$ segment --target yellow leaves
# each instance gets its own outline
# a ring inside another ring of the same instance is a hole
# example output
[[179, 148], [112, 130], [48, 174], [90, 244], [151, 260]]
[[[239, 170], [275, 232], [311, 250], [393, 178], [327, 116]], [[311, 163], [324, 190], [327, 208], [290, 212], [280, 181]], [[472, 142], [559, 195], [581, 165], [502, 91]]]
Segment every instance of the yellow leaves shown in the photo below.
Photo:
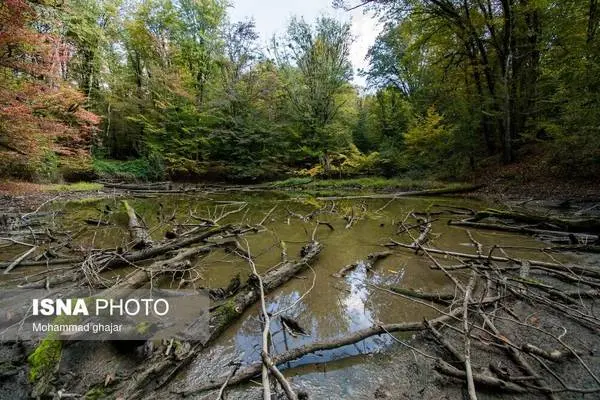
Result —
[[442, 152], [447, 145], [450, 138], [450, 131], [443, 125], [443, 117], [436, 111], [434, 106], [430, 106], [427, 112], [426, 116], [420, 119], [406, 134], [404, 138], [404, 143], [408, 151], [414, 155], [423, 156], [430, 153], [432, 157]]

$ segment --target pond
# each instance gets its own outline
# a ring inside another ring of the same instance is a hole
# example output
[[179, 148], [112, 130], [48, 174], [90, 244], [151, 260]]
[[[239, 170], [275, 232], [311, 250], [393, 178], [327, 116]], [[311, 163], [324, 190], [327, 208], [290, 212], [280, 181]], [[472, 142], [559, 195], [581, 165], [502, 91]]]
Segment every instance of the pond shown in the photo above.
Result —
[[[393, 249], [391, 254], [368, 269], [365, 262], [369, 254], [383, 251], [390, 240], [411, 244], [420, 232], [417, 228], [400, 234], [403, 221], [407, 226], [416, 223], [410, 212], [430, 213], [434, 223], [427, 246], [475, 255], [475, 249], [466, 229], [448, 225], [448, 219], [462, 219], [465, 209], [482, 209], [489, 206], [479, 200], [460, 198], [430, 198], [364, 199], [325, 201], [310, 197], [294, 197], [285, 192], [267, 192], [227, 191], [192, 195], [177, 194], [127, 198], [148, 228], [154, 240], [162, 240], [167, 232], [180, 233], [193, 228], [203, 220], [218, 220], [218, 224], [256, 225], [264, 220], [258, 233], [249, 233], [238, 240], [241, 246], [250, 250], [258, 271], [262, 273], [281, 263], [285, 254], [290, 259], [298, 259], [302, 247], [313, 237], [324, 245], [318, 258], [308, 269], [267, 296], [267, 310], [274, 314], [284, 310], [283, 316], [294, 320], [306, 331], [306, 335], [293, 335], [283, 326], [280, 318], [274, 318], [271, 325], [272, 353], [278, 353], [312, 342], [341, 337], [376, 324], [419, 321], [437, 316], [437, 311], [427, 306], [393, 295], [386, 288], [397, 287], [437, 293], [454, 293], [454, 285], [442, 271], [430, 268], [432, 263], [428, 258], [409, 249]], [[318, 398], [364, 398], [373, 394], [372, 384], [353, 377], [383, 361], [368, 355], [399, 345], [390, 335], [374, 336], [357, 344], [309, 355], [282, 366], [295, 369], [286, 372]], [[130, 243], [126, 214], [119, 198], [53, 204], [53, 220], [57, 231], [72, 232], [71, 249], [105, 249], [128, 248]], [[258, 306], [253, 306], [200, 355], [180, 378], [182, 385], [194, 385], [222, 375], [230, 369], [226, 364], [233, 360], [248, 364], [260, 360], [261, 328]], [[223, 288], [237, 275], [244, 283], [251, 271], [247, 260], [234, 253], [217, 249], [193, 262], [198, 279], [192, 284], [206, 288]], [[491, 231], [470, 230], [472, 237], [484, 246], [485, 255], [495, 245], [502, 247], [512, 257], [550, 260], [535, 250], [547, 245], [529, 236]], [[0, 275], [1, 282], [15, 281], [21, 276], [43, 270], [47, 267], [20, 267], [8, 276]], [[0, 249], [0, 260], [10, 260], [28, 248]], [[165, 288], [178, 288], [178, 281], [168, 278], [152, 283]], [[126, 275], [131, 269], [123, 268], [102, 275], [108, 280]], [[334, 276], [342, 267], [358, 262], [358, 266], [344, 277]], [[443, 265], [455, 265], [457, 260], [437, 257]], [[457, 271], [453, 273], [460, 280], [468, 279], [466, 272]], [[244, 399], [244, 388], [237, 390], [237, 395]], [[331, 360], [325, 368], [318, 365]], [[94, 226], [92, 221], [102, 221]], [[408, 335], [398, 335], [401, 340]]]

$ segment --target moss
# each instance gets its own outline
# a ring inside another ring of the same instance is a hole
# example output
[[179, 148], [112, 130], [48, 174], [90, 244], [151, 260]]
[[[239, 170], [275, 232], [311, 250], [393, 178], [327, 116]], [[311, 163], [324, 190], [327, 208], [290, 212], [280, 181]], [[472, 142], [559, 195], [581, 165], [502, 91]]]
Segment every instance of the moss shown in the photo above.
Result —
[[136, 325], [136, 331], [141, 335], [143, 335], [149, 332], [151, 325], [150, 323], [146, 322], [141, 322]]
[[[103, 197], [86, 197], [86, 198], [71, 200], [68, 201], [68, 204], [73, 205], [79, 205], [77, 204], [84, 205], [91, 205], [107, 199]], [[94, 212], [96, 211], [95, 209]]]
[[97, 191], [103, 189], [103, 185], [98, 183], [82, 182], [66, 184], [61, 184], [47, 185], [43, 190], [47, 192], [70, 192], [93, 191]]
[[61, 357], [62, 351], [62, 342], [53, 338], [46, 338], [40, 342], [40, 343], [28, 357], [28, 363], [30, 368], [29, 373], [29, 378], [30, 382], [36, 382], [47, 378], [52, 375]]
[[87, 400], [98, 400], [106, 398], [107, 396], [105, 392], [102, 388], [98, 387], [96, 387], [91, 389], [84, 395], [84, 399]]
[[224, 303], [219, 307], [219, 320], [225, 322], [230, 321], [240, 315], [239, 314], [235, 301], [232, 298]]

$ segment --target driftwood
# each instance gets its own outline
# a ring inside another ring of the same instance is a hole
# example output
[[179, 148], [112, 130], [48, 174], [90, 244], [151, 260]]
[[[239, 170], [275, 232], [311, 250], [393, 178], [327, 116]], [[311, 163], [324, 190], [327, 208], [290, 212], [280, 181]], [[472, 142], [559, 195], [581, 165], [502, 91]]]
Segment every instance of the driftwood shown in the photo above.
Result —
[[133, 244], [132, 249], [138, 250], [152, 246], [153, 242], [146, 228], [140, 224], [135, 211], [129, 204], [126, 200], [123, 200], [123, 204], [126, 210], [129, 220], [128, 227]]
[[164, 243], [160, 245], [155, 245], [149, 248], [123, 254], [119, 257], [115, 257], [103, 264], [103, 268], [111, 268], [157, 257], [169, 252], [174, 251], [194, 245], [210, 237], [216, 236], [225, 232], [231, 229], [232, 225], [226, 225], [212, 228], [204, 232]]
[[[194, 235], [181, 239], [165, 242], [165, 243], [140, 250], [121, 254], [106, 253], [104, 252], [95, 254], [93, 257], [98, 259], [97, 263], [100, 270], [106, 270], [147, 260], [160, 256], [173, 251], [187, 248], [196, 244], [202, 242], [211, 237], [219, 235], [231, 229], [231, 224], [219, 227], [215, 227], [205, 232]], [[22, 284], [18, 287], [31, 289], [38, 288], [45, 288], [69, 282], [78, 282], [84, 275], [82, 268], [74, 268], [64, 273], [48, 277], [43, 281], [39, 281]], [[132, 282], [148, 280], [148, 275], [145, 270], [140, 270], [136, 275], [132, 277]], [[67, 262], [63, 260], [57, 264], [72, 264], [85, 262], [85, 259], [74, 259]], [[36, 265], [44, 265], [46, 262], [36, 262]], [[217, 244], [212, 244], [214, 248]], [[49, 259], [49, 264], [53, 261]], [[160, 260], [157, 265], [160, 265]], [[191, 249], [192, 252], [196, 250]]]
[[[318, 351], [329, 350], [356, 343], [373, 336], [398, 332], [407, 332], [422, 331], [426, 328], [422, 322], [409, 322], [403, 323], [379, 325], [363, 329], [344, 337], [331, 339], [302, 346], [273, 356], [273, 364], [278, 365], [298, 359], [304, 356]], [[262, 363], [255, 363], [241, 370], [234, 378], [228, 382], [232, 385], [247, 381], [260, 373], [262, 365]], [[176, 392], [183, 395], [189, 395], [200, 392], [219, 388], [224, 383], [222, 379], [203, 385]], [[429, 321], [433, 327], [454, 319], [461, 315], [463, 311], [461, 306], [444, 315], [436, 318]], [[496, 298], [486, 298], [481, 301], [482, 305], [490, 304], [498, 300], [497, 296]]]
[[526, 227], [484, 223], [474, 222], [464, 220], [462, 221], [448, 221], [448, 225], [481, 229], [501, 231], [537, 235], [557, 236], [571, 238], [584, 242], [594, 242], [598, 240], [600, 236], [590, 234], [559, 231]]
[[189, 267], [187, 263], [190, 258], [209, 252], [217, 246], [213, 244], [204, 245], [180, 250], [173, 256], [166, 260], [160, 260], [155, 262], [149, 266], [142, 269], [139, 269], [132, 274], [126, 277], [127, 278], [108, 289], [110, 291], [122, 289], [134, 289], [139, 288], [156, 277], [162, 274], [179, 270]]
[[105, 188], [109, 188], [125, 190], [140, 191], [160, 191], [167, 190], [171, 189], [171, 183], [167, 182], [163, 182], [142, 184], [127, 184], [119, 183], [101, 182]]
[[461, 194], [475, 191], [483, 187], [483, 185], [473, 185], [471, 186], [464, 186], [456, 188], [449, 188], [433, 189], [418, 191], [414, 191], [390, 193], [381, 194], [365, 195], [341, 196], [317, 197], [317, 200], [324, 201], [331, 201], [355, 199], [392, 199], [400, 197], [423, 196], [439, 196], [453, 194]]
[[444, 305], [447, 305], [455, 299], [455, 294], [450, 294], [430, 293], [418, 291], [406, 288], [394, 287], [387, 288], [393, 292], [407, 296], [424, 300], [430, 301]]
[[[45, 266], [56, 265], [66, 265], [76, 263], [83, 261], [83, 258], [66, 258], [60, 259], [32, 260], [19, 262], [19, 265], [23, 267]], [[0, 265], [0, 269], [4, 269], [8, 267], [12, 262], [2, 262]]]
[[[513, 393], [526, 393], [527, 389], [514, 383], [501, 380], [497, 378], [481, 374], [473, 374], [472, 378], [476, 387], [500, 390]], [[464, 380], [466, 379], [466, 373], [454, 367], [440, 359], [439, 358], [434, 367], [439, 373]]]
[[564, 251], [587, 252], [592, 253], [600, 253], [600, 246], [596, 245], [559, 245], [548, 248], [550, 249], [547, 250], [559, 252]]
[[32, 246], [31, 248], [18, 257], [5, 268], [4, 274], [8, 274], [24, 260], [34, 252], [37, 250], [37, 246]]
[[428, 241], [428, 234], [430, 233], [432, 226], [431, 222], [427, 221], [425, 222], [427, 222], [424, 228], [418, 238], [413, 241], [412, 245], [419, 248]]
[[265, 351], [261, 351], [261, 356], [264, 363], [268, 369], [278, 381], [282, 387], [286, 395], [289, 400], [298, 400], [298, 396], [291, 387], [289, 383], [285, 378], [281, 372], [277, 369], [269, 355]]
[[600, 232], [600, 219], [590, 218], [562, 218], [555, 216], [530, 214], [503, 210], [488, 209], [477, 213], [466, 221], [477, 222], [483, 219], [489, 218], [506, 219], [529, 224], [543, 224], [555, 226], [559, 229], [571, 232], [591, 232], [596, 233]]
[[354, 263], [345, 266], [331, 276], [339, 278], [344, 277], [359, 266], [364, 265], [367, 270], [371, 270], [375, 265], [379, 261], [388, 257], [394, 253], [387, 251], [372, 253], [367, 256], [367, 262], [363, 261], [358, 261]]
[[485, 313], [481, 312], [480, 314], [486, 324], [496, 336], [496, 340], [505, 350], [511, 359], [517, 364], [519, 368], [529, 376], [534, 378], [533, 381], [537, 383], [539, 390], [545, 393], [550, 400], [554, 400], [557, 398], [546, 385], [545, 380], [535, 372], [529, 363], [523, 356], [516, 347], [506, 336], [501, 334], [499, 330], [495, 326], [493, 322], [489, 319]]
[[[142, 370], [132, 381], [126, 382], [122, 390], [124, 398], [131, 399], [139, 398], [145, 393], [150, 393], [162, 386], [172, 379], [180, 369], [189, 364], [194, 358], [197, 353], [209, 343], [213, 341], [234, 321], [248, 308], [259, 300], [260, 295], [255, 276], [251, 275], [246, 283], [236, 295], [210, 313], [210, 336], [207, 343], [196, 343], [182, 360], [160, 358], [151, 362], [147, 368]], [[285, 283], [304, 270], [308, 264], [315, 260], [323, 247], [320, 243], [313, 241], [303, 248], [301, 260], [295, 261], [290, 261], [271, 270], [262, 276], [262, 282], [265, 293], [269, 293]], [[185, 331], [180, 333], [181, 338], [194, 337], [194, 330], [199, 328], [196, 325], [204, 322], [196, 321], [191, 323]], [[235, 383], [237, 376], [230, 379]], [[223, 382], [218, 387], [222, 386]]]
[[[447, 256], [477, 260], [484, 262], [492, 262], [490, 261], [521, 264], [523, 260], [514, 259], [505, 257], [490, 256], [462, 253], [431, 248], [418, 247], [411, 244], [406, 244], [391, 240], [390, 244], [386, 244], [387, 247], [393, 247], [397, 246], [409, 249], [416, 250], [421, 248], [429, 253], [446, 255]], [[543, 267], [550, 270], [569, 271], [586, 276], [596, 277], [600, 277], [600, 269], [591, 266], [569, 265], [564, 265], [557, 263], [546, 262], [534, 260], [526, 260], [532, 268], [535, 267]], [[459, 268], [468, 268], [468, 266], [462, 266]]]
[[[260, 294], [256, 286], [255, 277], [251, 275], [246, 284], [227, 304], [215, 310], [211, 317], [211, 340], [216, 337], [235, 319], [252, 304], [259, 300]], [[290, 261], [266, 273], [262, 278], [265, 293], [269, 293], [289, 280], [296, 275], [304, 270], [308, 264], [315, 260], [322, 248], [321, 244], [317, 242], [311, 242], [306, 249], [302, 258], [297, 261]]]

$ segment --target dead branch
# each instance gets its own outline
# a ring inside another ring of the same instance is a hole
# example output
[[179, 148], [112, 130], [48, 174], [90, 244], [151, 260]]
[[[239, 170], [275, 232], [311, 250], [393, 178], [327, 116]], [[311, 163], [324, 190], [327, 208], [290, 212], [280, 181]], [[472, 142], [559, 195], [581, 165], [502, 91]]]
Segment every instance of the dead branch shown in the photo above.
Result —
[[455, 298], [455, 294], [448, 294], [432, 293], [422, 292], [406, 288], [394, 287], [389, 287], [388, 289], [395, 293], [404, 295], [424, 300], [430, 301], [444, 305], [448, 305]]
[[[388, 324], [375, 326], [357, 331], [345, 337], [331, 339], [302, 346], [274, 356], [273, 361], [274, 365], [279, 365], [318, 351], [329, 350], [359, 342], [369, 337], [383, 334], [397, 332], [420, 331], [426, 329], [422, 322], [411, 322], [407, 323]], [[253, 364], [243, 369], [229, 384], [234, 385], [248, 380], [259, 374], [262, 366], [262, 362]], [[223, 380], [213, 382], [203, 385], [178, 392], [180, 394], [187, 395], [217, 388], [223, 384]], [[462, 307], [459, 307], [445, 315], [441, 316], [430, 321], [433, 327], [455, 318], [463, 312]]]
[[[517, 264], [521, 264], [524, 261], [505, 257], [491, 256], [482, 256], [474, 254], [469, 254], [443, 250], [413, 246], [412, 244], [404, 244], [390, 239], [390, 243], [385, 245], [388, 247], [393, 247], [397, 246], [414, 250], [422, 249], [430, 253], [436, 254], [440, 254], [454, 257], [478, 260], [484, 262], [488, 261], [505, 262], [513, 262]], [[556, 263], [546, 262], [534, 260], [526, 260], [532, 267], [536, 266], [559, 270], [568, 270], [569, 272], [576, 273], [587, 276], [600, 277], [600, 269], [591, 266], [569, 265], [568, 268], [564, 265]]]
[[149, 234], [147, 229], [139, 223], [135, 210], [132, 208], [126, 200], [123, 200], [123, 204], [126, 210], [129, 219], [128, 226], [131, 238], [134, 243], [132, 247], [134, 250], [138, 250], [152, 246], [153, 242]]
[[551, 361], [558, 362], [562, 361], [575, 356], [569, 351], [562, 351], [558, 350], [548, 351], [542, 349], [536, 346], [527, 343], [522, 346], [522, 350], [528, 353], [537, 355]]
[[417, 191], [401, 192], [385, 194], [362, 195], [346, 196], [317, 197], [317, 200], [324, 201], [332, 201], [358, 199], [392, 199], [398, 197], [425, 196], [438, 196], [450, 194], [459, 194], [471, 192], [480, 189], [484, 185], [475, 185], [473, 186], [467, 186], [456, 188], [446, 188]]
[[448, 342], [438, 330], [427, 320], [425, 320], [424, 323], [428, 330], [432, 333], [435, 338], [453, 357], [457, 362], [464, 364], [465, 360], [464, 355], [459, 352], [452, 344]]
[[448, 224], [454, 226], [469, 227], [479, 229], [493, 230], [500, 231], [520, 233], [535, 235], [543, 235], [567, 237], [574, 237], [585, 243], [598, 241], [599, 236], [590, 234], [559, 231], [533, 228], [527, 227], [484, 223], [474, 222], [464, 220], [462, 221], [448, 221]]
[[475, 400], [477, 399], [470, 359], [470, 338], [469, 334], [468, 311], [468, 304], [470, 303], [471, 295], [475, 282], [476, 275], [475, 271], [473, 271], [465, 291], [463, 306], [463, 328], [465, 333], [464, 338], [465, 353], [464, 358], [464, 367], [466, 375], [466, 379], [468, 388], [468, 392], [470, 400]]
[[4, 274], [8, 274], [24, 260], [34, 252], [37, 250], [37, 246], [33, 246], [28, 250], [18, 257], [12, 262], [8, 265], [4, 272]]
[[515, 345], [504, 335], [502, 335], [482, 309], [480, 313], [485, 323], [497, 337], [502, 337], [503, 339], [498, 341], [505, 350], [513, 361], [518, 365], [520, 369], [528, 375], [537, 378], [533, 381], [539, 386], [539, 390], [545, 393], [549, 399], [556, 400], [556, 397], [551, 390], [546, 384], [543, 378], [539, 376], [524, 357], [520, 353]]
[[[473, 374], [472, 376], [474, 384], [477, 386], [490, 389], [495, 389], [515, 393], [524, 393], [528, 391], [524, 388], [511, 382], [507, 382], [500, 379], [480, 374]], [[449, 376], [465, 380], [467, 376], [465, 372], [459, 370], [440, 359], [437, 362], [433, 368], [440, 373]]]

